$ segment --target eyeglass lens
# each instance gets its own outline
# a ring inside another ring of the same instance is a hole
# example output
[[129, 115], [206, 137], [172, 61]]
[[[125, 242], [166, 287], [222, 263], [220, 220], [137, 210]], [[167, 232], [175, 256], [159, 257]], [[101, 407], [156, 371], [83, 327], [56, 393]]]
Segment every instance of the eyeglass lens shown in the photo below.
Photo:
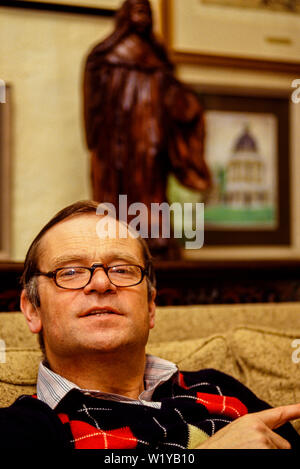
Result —
[[[56, 282], [59, 286], [72, 289], [85, 287], [89, 283], [91, 276], [91, 272], [88, 268], [82, 267], [68, 267], [58, 271], [56, 275]], [[142, 271], [138, 266], [132, 265], [121, 265], [108, 268], [107, 275], [110, 281], [116, 286], [130, 286], [140, 282], [142, 275]]]

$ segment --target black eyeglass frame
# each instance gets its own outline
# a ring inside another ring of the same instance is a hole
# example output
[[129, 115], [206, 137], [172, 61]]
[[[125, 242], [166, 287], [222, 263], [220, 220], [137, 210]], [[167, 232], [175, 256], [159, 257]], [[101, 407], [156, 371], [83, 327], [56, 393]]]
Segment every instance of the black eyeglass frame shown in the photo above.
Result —
[[[96, 269], [101, 268], [103, 269], [109, 280], [113, 285], [119, 288], [125, 288], [135, 286], [141, 283], [146, 275], [148, 277], [148, 268], [145, 268], [139, 265], [133, 264], [121, 264], [110, 266], [105, 265], [107, 264], [95, 263], [90, 267], [82, 266], [78, 266], [62, 267], [58, 268], [53, 271], [45, 272], [38, 271], [33, 274], [33, 276], [45, 276], [52, 279], [55, 283], [57, 287], [68, 290], [80, 290], [86, 287], [91, 281], [93, 276]], [[71, 269], [73, 268], [84, 268], [90, 272], [90, 278], [84, 286], [76, 288], [64, 287], [57, 283], [57, 273], [62, 270], [67, 269]], [[124, 286], [116, 285], [110, 278], [108, 273], [110, 269], [121, 267], [125, 266], [131, 266], [138, 267], [141, 272], [141, 279], [136, 283]]]

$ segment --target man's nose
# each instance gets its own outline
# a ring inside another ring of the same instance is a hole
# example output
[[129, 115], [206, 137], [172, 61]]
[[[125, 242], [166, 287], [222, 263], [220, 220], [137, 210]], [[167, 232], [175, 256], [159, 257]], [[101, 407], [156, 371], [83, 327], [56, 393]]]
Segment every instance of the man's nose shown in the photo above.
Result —
[[112, 284], [103, 268], [99, 267], [100, 268], [96, 268], [89, 283], [88, 284], [84, 289], [85, 293], [89, 293], [95, 291], [102, 293], [104, 293], [108, 291], [115, 291], [117, 287], [116, 286]]

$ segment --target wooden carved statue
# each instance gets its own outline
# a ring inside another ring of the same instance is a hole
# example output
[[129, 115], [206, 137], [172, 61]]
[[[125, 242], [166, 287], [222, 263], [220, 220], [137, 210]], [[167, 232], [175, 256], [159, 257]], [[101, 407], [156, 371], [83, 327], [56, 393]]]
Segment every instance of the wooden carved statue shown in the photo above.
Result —
[[119, 194], [127, 194], [129, 204], [136, 202], [143, 202], [148, 206], [154, 202], [160, 203], [166, 201], [167, 176], [171, 171], [185, 186], [201, 191], [205, 190], [210, 184], [210, 174], [203, 157], [204, 131], [203, 111], [195, 93], [175, 78], [174, 69], [165, 49], [154, 36], [153, 30], [151, 6], [148, 0], [126, 0], [117, 13], [115, 30], [109, 37], [92, 49], [86, 60], [84, 76], [84, 110], [86, 139], [91, 155], [93, 197], [96, 201], [114, 203], [117, 208]]

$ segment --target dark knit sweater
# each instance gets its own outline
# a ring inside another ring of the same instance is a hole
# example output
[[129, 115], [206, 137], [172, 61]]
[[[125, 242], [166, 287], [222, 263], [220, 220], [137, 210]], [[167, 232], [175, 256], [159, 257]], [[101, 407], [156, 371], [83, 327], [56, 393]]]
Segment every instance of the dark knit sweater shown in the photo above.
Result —
[[[198, 372], [179, 372], [156, 389], [153, 396], [153, 401], [162, 403], [160, 408], [132, 403], [125, 403], [91, 397], [75, 389], [66, 395], [54, 410], [41, 401], [31, 396], [22, 396], [9, 407], [0, 409], [0, 448], [79, 448], [166, 450], [177, 450], [189, 448], [193, 439], [210, 436], [235, 419], [245, 414], [269, 408], [267, 404], [256, 397], [250, 390], [233, 378], [215, 370], [202, 370]], [[293, 449], [300, 448], [300, 437], [290, 424], [286, 424], [275, 431], [291, 442]]]

